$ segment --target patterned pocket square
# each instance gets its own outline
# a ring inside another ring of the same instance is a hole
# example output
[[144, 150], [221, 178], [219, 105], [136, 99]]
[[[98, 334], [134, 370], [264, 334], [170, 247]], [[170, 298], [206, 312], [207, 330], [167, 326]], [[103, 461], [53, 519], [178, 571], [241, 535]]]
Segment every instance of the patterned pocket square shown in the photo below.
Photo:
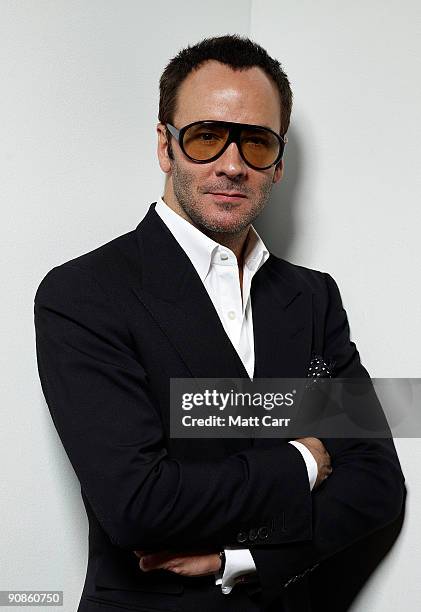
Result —
[[325, 361], [322, 356], [313, 353], [307, 373], [307, 377], [313, 379], [308, 383], [307, 387], [311, 387], [316, 383], [322, 378], [333, 378], [333, 370], [335, 364], [333, 360]]

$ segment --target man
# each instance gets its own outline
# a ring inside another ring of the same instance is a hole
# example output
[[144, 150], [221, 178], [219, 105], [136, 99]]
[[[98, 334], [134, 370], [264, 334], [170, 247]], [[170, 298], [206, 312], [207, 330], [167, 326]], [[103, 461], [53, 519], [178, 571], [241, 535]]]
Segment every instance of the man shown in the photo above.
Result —
[[290, 264], [270, 254], [251, 225], [267, 202], [273, 185], [281, 180], [284, 166], [282, 157], [290, 118], [292, 95], [287, 77], [279, 65], [260, 46], [234, 35], [205, 40], [182, 51], [167, 66], [160, 80], [158, 159], [166, 178], [164, 192], [135, 230], [51, 270], [40, 284], [34, 302], [39, 375], [51, 415], [80, 483], [90, 527], [88, 570], [78, 611], [127, 609], [144, 610], [210, 610], [311, 610], [310, 572], [331, 557], [396, 519], [401, 511], [404, 493], [403, 477], [392, 440], [363, 440], [302, 438], [296, 441], [236, 439], [178, 439], [170, 437], [169, 378], [236, 378], [306, 377], [313, 353], [335, 363], [335, 377], [369, 377], [351, 340], [337, 285], [329, 275]]

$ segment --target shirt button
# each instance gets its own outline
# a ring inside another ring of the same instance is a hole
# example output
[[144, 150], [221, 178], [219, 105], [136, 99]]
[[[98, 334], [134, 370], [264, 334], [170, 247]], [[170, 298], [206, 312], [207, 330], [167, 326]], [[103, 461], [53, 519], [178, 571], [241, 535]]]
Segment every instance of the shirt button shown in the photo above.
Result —
[[236, 317], [236, 315], [234, 311], [229, 311], [228, 313], [228, 317], [230, 320], [234, 320]]
[[220, 255], [220, 259], [224, 261], [228, 259], [229, 257], [228, 253], [224, 252], [223, 251]]

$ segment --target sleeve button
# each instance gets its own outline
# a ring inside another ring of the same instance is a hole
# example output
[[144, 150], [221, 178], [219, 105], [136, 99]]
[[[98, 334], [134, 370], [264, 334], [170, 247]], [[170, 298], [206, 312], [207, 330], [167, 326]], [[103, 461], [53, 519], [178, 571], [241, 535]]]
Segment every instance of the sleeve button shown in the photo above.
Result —
[[248, 536], [247, 537], [247, 533], [240, 531], [237, 535], [237, 542], [242, 543], [246, 541]]
[[257, 529], [253, 528], [251, 529], [250, 529], [248, 537], [252, 541], [256, 540], [258, 536], [258, 532]]

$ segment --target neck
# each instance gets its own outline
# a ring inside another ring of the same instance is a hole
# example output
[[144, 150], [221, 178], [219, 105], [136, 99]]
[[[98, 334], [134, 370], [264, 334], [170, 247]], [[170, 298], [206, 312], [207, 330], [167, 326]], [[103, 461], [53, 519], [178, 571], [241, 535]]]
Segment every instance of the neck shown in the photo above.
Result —
[[233, 233], [215, 232], [199, 226], [193, 222], [193, 221], [179, 204], [175, 197], [172, 197], [165, 189], [163, 200], [171, 209], [198, 229], [203, 233], [213, 240], [233, 251], [237, 259], [239, 268], [242, 272], [244, 257], [250, 225], [238, 232]]

